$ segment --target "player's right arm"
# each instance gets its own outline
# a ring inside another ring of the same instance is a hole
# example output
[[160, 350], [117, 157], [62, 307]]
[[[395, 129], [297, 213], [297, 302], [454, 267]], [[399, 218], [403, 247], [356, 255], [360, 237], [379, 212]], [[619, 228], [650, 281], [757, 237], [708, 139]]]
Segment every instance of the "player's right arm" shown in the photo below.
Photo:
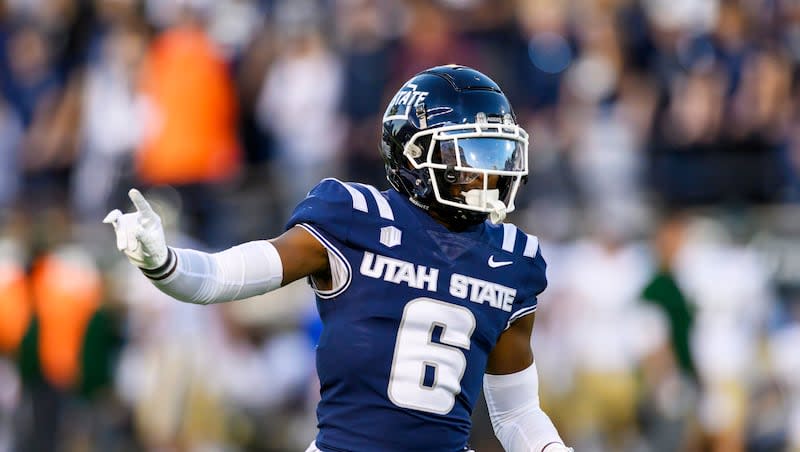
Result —
[[530, 344], [535, 318], [534, 312], [515, 321], [499, 338], [489, 357], [484, 378], [484, 392], [493, 428], [498, 439], [507, 452], [573, 452], [571, 448], [565, 446], [557, 430], [548, 416], [539, 406], [538, 383], [538, 374]]
[[138, 190], [132, 189], [129, 195], [136, 209], [134, 213], [122, 214], [118, 209], [109, 213], [104, 222], [112, 224], [115, 230], [118, 248], [161, 290], [179, 300], [199, 304], [208, 304], [243, 299], [262, 294], [306, 276], [313, 276], [318, 286], [323, 285], [329, 273], [329, 263], [326, 248], [302, 227], [293, 227], [277, 238], [248, 242], [217, 253], [206, 253], [189, 249], [178, 249], [167, 246], [161, 220]]

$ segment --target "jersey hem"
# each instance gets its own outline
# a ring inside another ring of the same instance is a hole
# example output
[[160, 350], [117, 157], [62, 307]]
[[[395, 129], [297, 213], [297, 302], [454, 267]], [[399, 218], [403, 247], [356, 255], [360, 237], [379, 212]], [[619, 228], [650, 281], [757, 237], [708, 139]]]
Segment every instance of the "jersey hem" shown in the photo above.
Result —
[[521, 309], [512, 314], [508, 321], [504, 331], [508, 329], [511, 325], [513, 323], [517, 320], [530, 314], [535, 312], [538, 306], [537, 305]]

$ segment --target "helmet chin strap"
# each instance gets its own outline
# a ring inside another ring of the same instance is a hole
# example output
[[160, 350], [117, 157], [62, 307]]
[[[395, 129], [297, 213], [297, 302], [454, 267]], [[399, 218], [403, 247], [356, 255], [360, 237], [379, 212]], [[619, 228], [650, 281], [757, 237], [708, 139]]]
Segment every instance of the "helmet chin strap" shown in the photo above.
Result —
[[506, 217], [507, 211], [507, 207], [502, 201], [498, 200], [494, 200], [487, 202], [492, 210], [490, 211], [489, 216], [490, 221], [494, 224], [498, 224], [502, 222]]
[[467, 205], [477, 207], [483, 207], [487, 206], [490, 208], [489, 215], [489, 219], [493, 224], [497, 224], [501, 222], [505, 219], [507, 212], [507, 207], [503, 202], [499, 200], [499, 189], [490, 189], [486, 190], [478, 189], [473, 189], [468, 191], [462, 192], [464, 198]]

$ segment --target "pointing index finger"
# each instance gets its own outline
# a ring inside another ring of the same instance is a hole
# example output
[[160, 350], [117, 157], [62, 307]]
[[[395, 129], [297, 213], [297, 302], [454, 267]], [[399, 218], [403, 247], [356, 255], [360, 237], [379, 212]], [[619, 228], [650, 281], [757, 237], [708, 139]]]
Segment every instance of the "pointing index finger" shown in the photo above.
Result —
[[138, 190], [134, 188], [129, 191], [129, 196], [132, 202], [138, 211], [142, 213], [149, 214], [154, 213], [151, 206], [143, 196]]

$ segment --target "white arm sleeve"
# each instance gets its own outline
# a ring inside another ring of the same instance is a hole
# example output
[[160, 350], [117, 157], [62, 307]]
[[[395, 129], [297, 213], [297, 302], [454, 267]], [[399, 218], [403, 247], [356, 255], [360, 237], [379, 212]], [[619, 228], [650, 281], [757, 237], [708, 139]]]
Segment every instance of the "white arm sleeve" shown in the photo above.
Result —
[[141, 270], [161, 291], [181, 301], [198, 304], [208, 304], [243, 299], [262, 294], [280, 287], [283, 275], [282, 261], [276, 249], [270, 242], [261, 240], [245, 243], [214, 254], [206, 253], [194, 250], [169, 248], [169, 255], [166, 263], [156, 270]]
[[535, 363], [523, 370], [509, 375], [484, 375], [484, 390], [490, 417], [495, 434], [507, 452], [537, 452], [555, 450], [567, 450], [555, 427], [547, 415], [539, 406], [537, 369]]

